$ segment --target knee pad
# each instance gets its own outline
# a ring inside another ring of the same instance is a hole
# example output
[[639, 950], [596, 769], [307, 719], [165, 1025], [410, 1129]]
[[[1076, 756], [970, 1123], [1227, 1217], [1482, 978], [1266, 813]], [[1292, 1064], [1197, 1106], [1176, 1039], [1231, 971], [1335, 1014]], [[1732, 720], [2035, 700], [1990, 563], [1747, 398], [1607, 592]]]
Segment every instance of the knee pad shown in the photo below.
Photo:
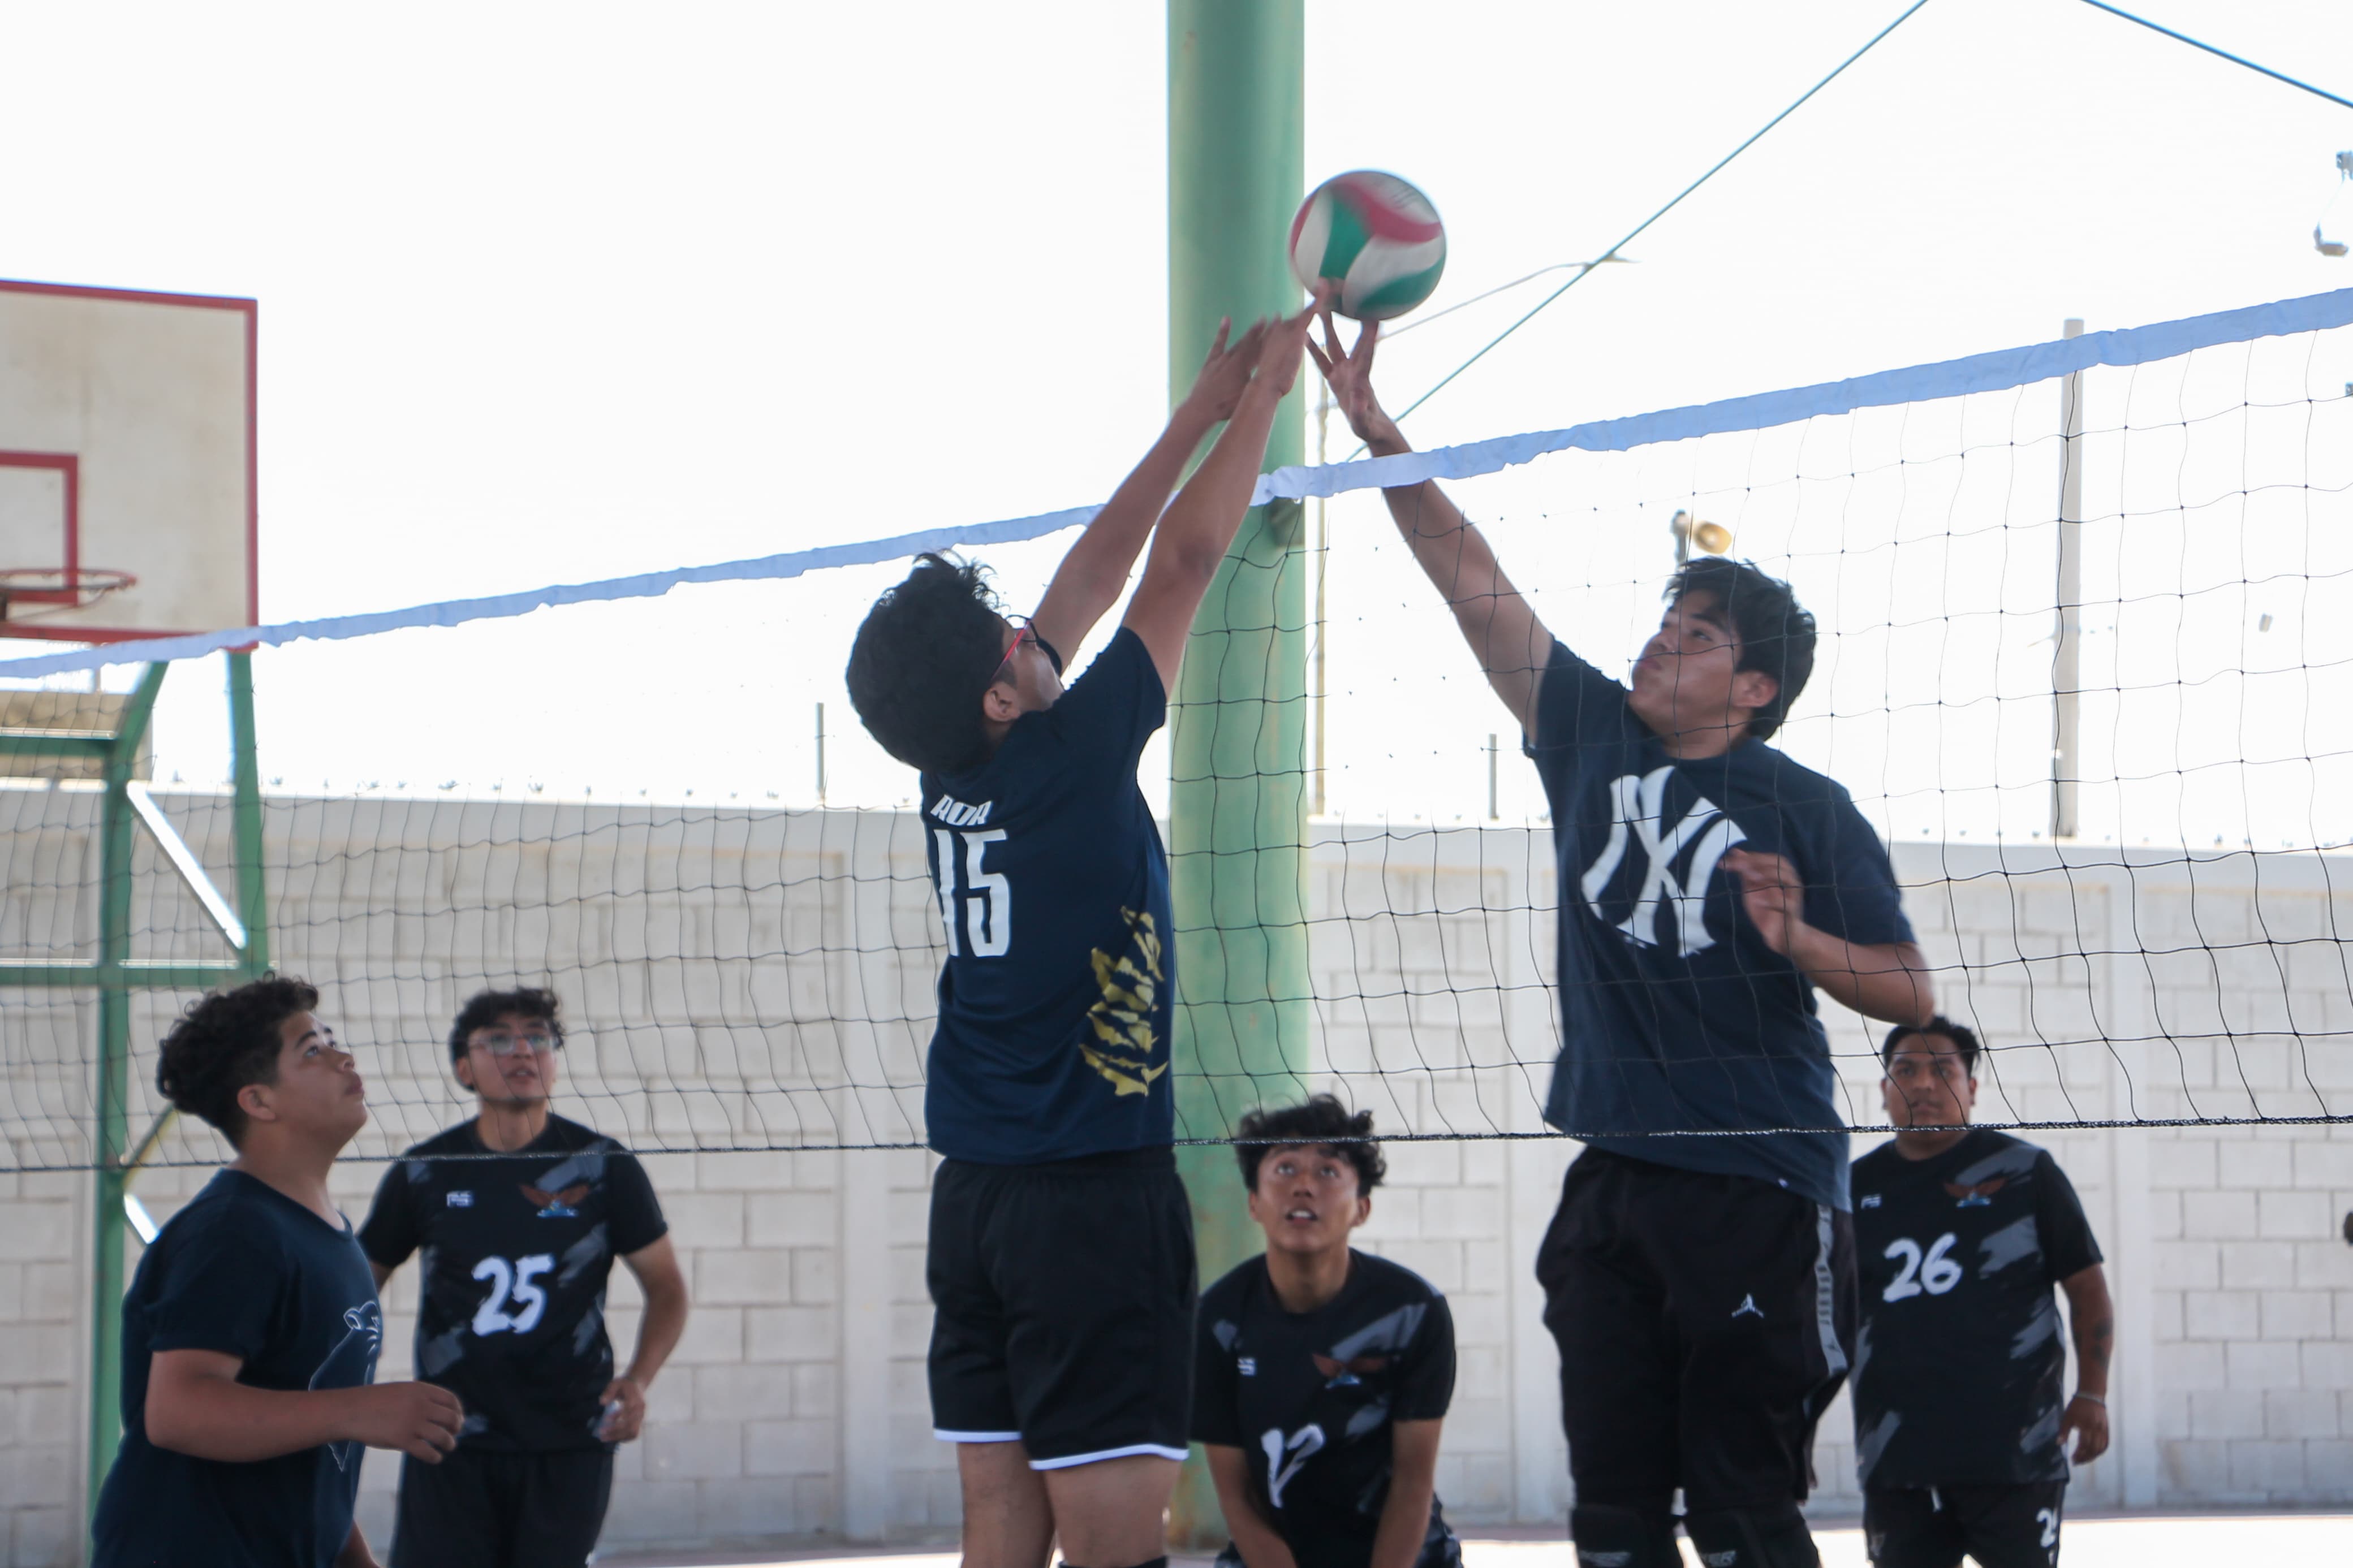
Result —
[[1683, 1525], [1704, 1568], [1820, 1568], [1820, 1554], [1799, 1510], [1793, 1501], [1763, 1508], [1688, 1510]]
[[1681, 1556], [1675, 1543], [1672, 1515], [1666, 1508], [1651, 1510], [1609, 1505], [1577, 1506], [1570, 1513], [1570, 1531], [1578, 1568], [1681, 1568]]

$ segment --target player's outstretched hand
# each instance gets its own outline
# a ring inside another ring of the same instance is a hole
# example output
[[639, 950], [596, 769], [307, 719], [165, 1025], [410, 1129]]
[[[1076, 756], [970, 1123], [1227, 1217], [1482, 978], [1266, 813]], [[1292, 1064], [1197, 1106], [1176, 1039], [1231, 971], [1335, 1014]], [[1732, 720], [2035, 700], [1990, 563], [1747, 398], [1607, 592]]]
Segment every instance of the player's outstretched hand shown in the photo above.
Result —
[[1268, 324], [1260, 353], [1257, 374], [1277, 397], [1287, 395], [1295, 384], [1311, 324], [1327, 297], [1327, 289], [1320, 287], [1315, 300], [1294, 316]]
[[2098, 1458], [2110, 1446], [2110, 1428], [2108, 1412], [2105, 1405], [2079, 1395], [2070, 1401], [2063, 1415], [2060, 1437], [2063, 1447], [2070, 1432], [2075, 1434], [2075, 1445], [2072, 1458], [2074, 1463], [2081, 1464]]
[[1371, 373], [1380, 329], [1377, 320], [1362, 324], [1353, 351], [1342, 348], [1326, 298], [1320, 299], [1324, 344], [1320, 348], [1311, 341], [1306, 345], [1331, 389], [1335, 402], [1354, 432], [1377, 456], [1406, 448], [1398, 427], [1381, 406], [1372, 386]]
[[1208, 425], [1230, 418], [1259, 363], [1261, 345], [1271, 323], [1261, 320], [1247, 329], [1239, 341], [1229, 343], [1231, 320], [1221, 320], [1207, 358], [1178, 414], [1196, 418]]
[[375, 1384], [349, 1391], [357, 1407], [350, 1436], [372, 1447], [397, 1450], [424, 1462], [438, 1463], [455, 1447], [465, 1416], [458, 1395], [444, 1388], [419, 1381]]
[[1786, 956], [1803, 918], [1804, 887], [1794, 864], [1784, 857], [1736, 847], [1725, 853], [1719, 865], [1737, 879], [1745, 911], [1768, 946], [1777, 953]]
[[631, 1441], [639, 1436], [645, 1416], [646, 1404], [643, 1388], [633, 1379], [624, 1376], [611, 1380], [599, 1395], [599, 1402], [606, 1413], [600, 1420], [596, 1434], [600, 1441], [617, 1443]]

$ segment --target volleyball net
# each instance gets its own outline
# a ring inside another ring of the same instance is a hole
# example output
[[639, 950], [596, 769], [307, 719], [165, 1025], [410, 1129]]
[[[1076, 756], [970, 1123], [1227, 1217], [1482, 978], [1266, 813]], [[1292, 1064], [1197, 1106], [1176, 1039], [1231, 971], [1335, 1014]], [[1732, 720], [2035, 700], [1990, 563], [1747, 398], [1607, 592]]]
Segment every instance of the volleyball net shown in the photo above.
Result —
[[[1177, 911], [1179, 1039], [1271, 1034], [1273, 1052], [1178, 1058], [1182, 1139], [1221, 1140], [1242, 1110], [1326, 1087], [1373, 1110], [1385, 1135], [1472, 1139], [1553, 1135], [1540, 1114], [1561, 1040], [1552, 956], [1559, 887], [1544, 799], [1514, 724], [1386, 516], [1379, 488], [1434, 477], [1481, 527], [1546, 624], [1595, 667], [1620, 676], [1654, 627], [1677, 552], [1717, 546], [1788, 581], [1821, 627], [1816, 669], [1774, 744], [1844, 785], [1887, 843], [1944, 1011], [1984, 1038], [1979, 1120], [2030, 1127], [2353, 1119], [2353, 290], [1814, 386], [1391, 458], [1270, 474], [1260, 499], [1302, 505], [1302, 548], [1263, 570], [1293, 574], [1309, 666], [1221, 685], [1220, 712], [1171, 715], [1298, 736], [1259, 752], [1302, 805], [1294, 890]], [[100, 996], [56, 974], [99, 960], [107, 909], [127, 911], [131, 1120], [153, 1163], [212, 1163], [223, 1147], [208, 1128], [157, 1119], [155, 1044], [209, 966], [248, 956], [219, 702], [225, 647], [255, 645], [269, 962], [311, 983], [369, 1080], [373, 1121], [352, 1152], [385, 1158], [468, 1113], [447, 1042], [459, 1006], [484, 987], [551, 986], [568, 1027], [557, 1108], [649, 1152], [919, 1145], [925, 1058], [944, 938], [912, 776], [860, 731], [839, 684], [851, 632], [916, 548], [957, 548], [989, 563], [1008, 609], [1031, 607], [1087, 509], [672, 574], [90, 653], [0, 649], [8, 731], [103, 731], [147, 680], [155, 717], [131, 787], [139, 820], [115, 902], [99, 883], [102, 788], [93, 765], [12, 763], [0, 793], [0, 1169], [94, 1164]], [[1880, 1125], [1875, 1026], [1822, 1004], [1849, 1124]], [[1199, 958], [1280, 950], [1261, 999], [1188, 992]], [[1682, 846], [1651, 837], [1662, 888], [1683, 897]], [[1142, 768], [1156, 806], [1171, 796], [1165, 735]], [[1268, 702], [1302, 704], [1307, 723], [1271, 724]], [[1173, 856], [1208, 855], [1202, 836], [1174, 833]]]

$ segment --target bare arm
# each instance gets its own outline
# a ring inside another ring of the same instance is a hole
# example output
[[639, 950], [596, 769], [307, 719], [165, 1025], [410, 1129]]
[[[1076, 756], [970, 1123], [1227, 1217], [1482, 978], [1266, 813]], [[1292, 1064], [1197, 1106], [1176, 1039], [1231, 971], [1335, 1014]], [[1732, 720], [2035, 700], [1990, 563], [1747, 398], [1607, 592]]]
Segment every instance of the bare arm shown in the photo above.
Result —
[[1396, 1421], [1393, 1429], [1393, 1468], [1388, 1495], [1384, 1505], [1371, 1557], [1370, 1568], [1411, 1568], [1420, 1552], [1430, 1527], [1435, 1492], [1435, 1473], [1442, 1419]]
[[358, 1524], [355, 1520], [343, 1546], [334, 1560], [334, 1568], [379, 1568], [370, 1549]]
[[2077, 1392], [2063, 1416], [2061, 1440], [2063, 1445], [2068, 1431], [2077, 1434], [2073, 1459], [2080, 1464], [2098, 1458], [2110, 1444], [2110, 1423], [2105, 1403], [2114, 1335], [2114, 1308], [2101, 1266], [2094, 1264], [2060, 1281], [2068, 1300], [2071, 1333], [2077, 1360]]
[[[1486, 540], [1433, 481], [1383, 491], [1391, 517], [1421, 568], [1448, 605], [1493, 688], [1526, 733], [1535, 734], [1539, 689], [1554, 639], [1503, 571]], [[1371, 385], [1370, 370], [1378, 337], [1378, 322], [1366, 323], [1352, 352], [1343, 351], [1328, 311], [1324, 315], [1324, 346], [1308, 345], [1352, 428], [1376, 458], [1411, 451], [1395, 421], [1382, 409]]]
[[196, 1458], [229, 1462], [252, 1462], [353, 1439], [435, 1463], [455, 1446], [463, 1414], [459, 1399], [447, 1390], [423, 1383], [403, 1383], [311, 1391], [281, 1391], [253, 1387], [236, 1381], [243, 1362], [234, 1355], [202, 1350], [159, 1351], [152, 1357], [144, 1414], [147, 1437], [158, 1447]]
[[[1219, 1445], [1204, 1445], [1204, 1449], [1228, 1528], [1247, 1568], [1297, 1568], [1296, 1561], [1286, 1543], [1258, 1508], [1250, 1494], [1247, 1458], [1240, 1448]], [[1376, 1552], [1376, 1568], [1381, 1568], [1381, 1560]]]
[[1814, 984], [1841, 1005], [1872, 1019], [1916, 1026], [1927, 1023], [1936, 1011], [1926, 957], [1915, 943], [1864, 944], [1848, 942], [1805, 921], [1803, 884], [1796, 867], [1786, 857], [1737, 848], [1725, 852], [1719, 864], [1738, 879], [1743, 909], [1770, 948], [1789, 959]]
[[1038, 631], [1059, 653], [1071, 657], [1124, 590], [1133, 567], [1192, 454], [1211, 429], [1233, 414], [1256, 364], [1265, 326], [1254, 326], [1229, 348], [1227, 342], [1230, 322], [1221, 322], [1197, 383], [1155, 443], [1064, 556], [1033, 619]]
[[380, 1293], [387, 1280], [396, 1270], [396, 1266], [388, 1266], [370, 1259], [369, 1266], [375, 1285]]
[[1145, 574], [1123, 622], [1138, 635], [1151, 654], [1166, 690], [1174, 691], [1185, 645], [1199, 605], [1238, 531], [1255, 487], [1278, 405], [1294, 383], [1312, 307], [1264, 331], [1256, 372], [1215, 446], [1168, 509], [1153, 537]]
[[597, 1436], [607, 1442], [632, 1441], [640, 1432], [645, 1414], [645, 1395], [682, 1335], [689, 1311], [688, 1288], [668, 1236], [622, 1258], [639, 1283], [646, 1300], [633, 1355], [628, 1368], [606, 1386], [599, 1402], [608, 1406], [617, 1401], [621, 1407], [600, 1424]]

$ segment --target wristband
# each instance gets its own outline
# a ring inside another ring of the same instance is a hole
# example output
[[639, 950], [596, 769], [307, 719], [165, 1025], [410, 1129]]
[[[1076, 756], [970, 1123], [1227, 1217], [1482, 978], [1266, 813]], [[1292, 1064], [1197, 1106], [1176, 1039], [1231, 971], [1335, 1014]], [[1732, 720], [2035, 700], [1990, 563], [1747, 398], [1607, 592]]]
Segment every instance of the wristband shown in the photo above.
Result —
[[2105, 1401], [2103, 1396], [2080, 1391], [2072, 1395], [2073, 1401], [2087, 1401], [2105, 1409]]

